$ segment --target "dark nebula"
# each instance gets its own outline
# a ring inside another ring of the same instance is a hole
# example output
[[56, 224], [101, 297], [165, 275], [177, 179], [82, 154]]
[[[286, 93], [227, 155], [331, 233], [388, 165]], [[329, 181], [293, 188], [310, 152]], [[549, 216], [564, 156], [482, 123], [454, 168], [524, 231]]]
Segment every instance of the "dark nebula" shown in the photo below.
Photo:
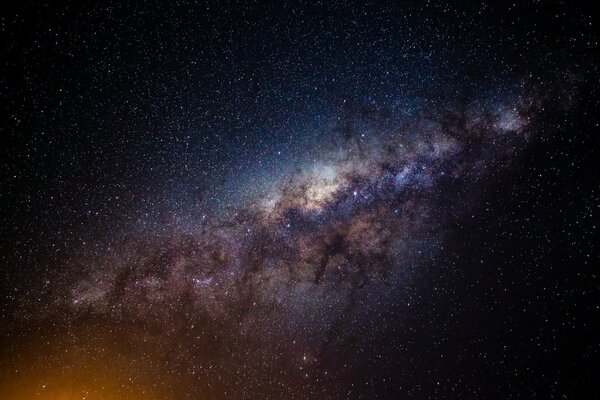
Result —
[[598, 41], [591, 3], [533, 2], [518, 4], [417, 2], [400, 6], [390, 4], [146, 3], [126, 5], [23, 5], [3, 11], [2, 92], [6, 102], [2, 171], [2, 247], [0, 399], [320, 399], [595, 398], [599, 318], [597, 230], [598, 224]]

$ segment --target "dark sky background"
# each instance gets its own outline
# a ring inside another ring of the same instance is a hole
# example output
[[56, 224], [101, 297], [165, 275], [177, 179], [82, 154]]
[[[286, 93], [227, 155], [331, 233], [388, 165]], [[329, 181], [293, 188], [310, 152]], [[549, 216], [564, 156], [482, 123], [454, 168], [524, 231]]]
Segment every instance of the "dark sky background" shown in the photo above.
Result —
[[0, 19], [0, 90], [4, 112], [0, 144], [0, 399], [278, 399], [597, 398], [598, 321], [600, 312], [597, 247], [599, 202], [598, 37], [592, 2], [371, 2], [175, 2], [75, 3], [64, 7], [42, 3], [3, 4]]

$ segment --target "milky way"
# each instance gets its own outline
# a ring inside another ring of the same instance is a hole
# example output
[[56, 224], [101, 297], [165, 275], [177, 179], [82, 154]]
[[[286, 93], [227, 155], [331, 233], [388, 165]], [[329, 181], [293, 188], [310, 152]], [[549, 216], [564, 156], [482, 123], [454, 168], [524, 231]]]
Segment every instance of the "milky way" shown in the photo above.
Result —
[[590, 388], [600, 346], [597, 339], [598, 304], [597, 255], [594, 238], [598, 225], [598, 100], [597, 33], [591, 5], [554, 2], [418, 2], [359, 4], [328, 2], [176, 2], [75, 5], [65, 7], [19, 5], [1, 18], [0, 93], [7, 96], [7, 127], [2, 129], [0, 199], [0, 399], [310, 400], [321, 399], [581, 398]]
[[[294, 364], [301, 358], [317, 365], [344, 350], [344, 344], [356, 334], [352, 328], [400, 303], [410, 304], [410, 287], [433, 255], [444, 250], [444, 229], [449, 220], [464, 218], [484, 187], [485, 176], [510, 167], [532, 136], [543, 134], [536, 128], [539, 111], [556, 95], [561, 108], [568, 105], [570, 92], [528, 88], [523, 83], [522, 92], [511, 96], [444, 103], [426, 103], [409, 115], [392, 110], [345, 107], [329, 136], [336, 138], [308, 160], [303, 160], [289, 175], [268, 185], [269, 190], [255, 195], [224, 213], [204, 215], [190, 224], [197, 226], [193, 232], [160, 234], [155, 229], [131, 235], [103, 253], [94, 252], [93, 259], [77, 258], [69, 260], [70, 267], [52, 301], [58, 305], [52, 309], [83, 315], [130, 321], [154, 328], [144, 334], [157, 339], [167, 334], [179, 339], [183, 333], [201, 327], [203, 336], [187, 344], [193, 348], [209, 346], [218, 348], [220, 341], [206, 332], [249, 341], [258, 348], [240, 357], [247, 363], [258, 354], [286, 355], [280, 362]], [[198, 363], [197, 354], [176, 354], [187, 362]], [[363, 331], [356, 340], [368, 340]]]

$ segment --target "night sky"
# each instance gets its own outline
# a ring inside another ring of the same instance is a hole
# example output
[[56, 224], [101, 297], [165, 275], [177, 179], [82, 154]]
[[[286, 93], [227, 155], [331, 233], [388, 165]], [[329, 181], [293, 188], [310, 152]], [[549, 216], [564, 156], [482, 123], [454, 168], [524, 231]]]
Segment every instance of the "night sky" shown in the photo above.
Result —
[[0, 19], [0, 92], [4, 111], [0, 139], [0, 399], [174, 399], [594, 399], [600, 397], [600, 254], [597, 246], [600, 206], [598, 23], [591, 1], [447, 2], [222, 2], [73, 2], [70, 7], [22, 1], [3, 4]]

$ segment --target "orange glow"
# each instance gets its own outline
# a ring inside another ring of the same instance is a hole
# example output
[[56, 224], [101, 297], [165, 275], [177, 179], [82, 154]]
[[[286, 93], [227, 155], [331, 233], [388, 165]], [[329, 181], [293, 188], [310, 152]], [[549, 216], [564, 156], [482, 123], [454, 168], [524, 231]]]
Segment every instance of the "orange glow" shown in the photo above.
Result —
[[[68, 344], [45, 341], [43, 344], [30, 344], [13, 356], [10, 361], [3, 361], [0, 370], [0, 399], [15, 400], [29, 400], [33, 399], [46, 400], [139, 400], [166, 399], [170, 397], [168, 381], [152, 378], [151, 363], [134, 362], [114, 346], [106, 346], [107, 342], [101, 343]], [[28, 354], [24, 358], [19, 354]]]

